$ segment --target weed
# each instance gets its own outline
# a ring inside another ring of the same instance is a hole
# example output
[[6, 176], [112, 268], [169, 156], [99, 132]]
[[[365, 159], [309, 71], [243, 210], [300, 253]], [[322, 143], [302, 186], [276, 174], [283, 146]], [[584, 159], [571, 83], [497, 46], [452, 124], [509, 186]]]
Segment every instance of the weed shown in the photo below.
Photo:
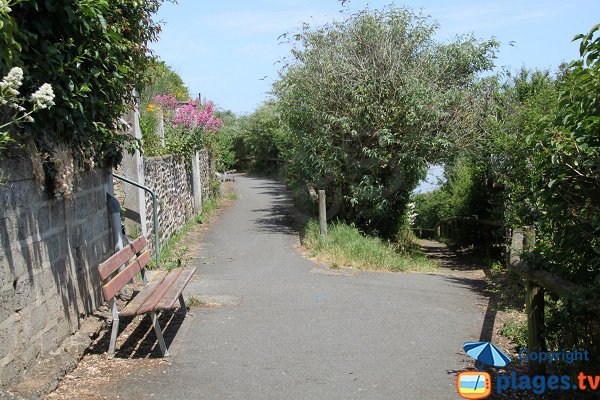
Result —
[[514, 341], [517, 349], [527, 348], [527, 322], [523, 320], [519, 319], [514, 319], [506, 322], [499, 331], [500, 334]]
[[188, 307], [198, 307], [206, 305], [206, 302], [201, 299], [200, 297], [194, 295], [187, 297], [187, 301], [186, 303]]
[[202, 208], [202, 212], [195, 217], [196, 223], [201, 224], [206, 223], [214, 213], [214, 212], [220, 208], [220, 199], [216, 197], [213, 197], [208, 199], [203, 203]]

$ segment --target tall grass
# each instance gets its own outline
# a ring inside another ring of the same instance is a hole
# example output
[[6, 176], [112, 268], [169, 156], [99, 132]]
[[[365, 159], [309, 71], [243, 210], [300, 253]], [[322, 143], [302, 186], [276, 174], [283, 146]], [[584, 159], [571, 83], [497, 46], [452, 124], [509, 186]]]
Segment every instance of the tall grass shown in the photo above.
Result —
[[334, 267], [345, 266], [366, 270], [401, 271], [433, 271], [437, 268], [434, 262], [419, 254], [402, 254], [397, 251], [397, 247], [392, 243], [385, 242], [379, 238], [364, 235], [356, 228], [343, 223], [335, 223], [328, 226], [328, 235], [324, 237], [320, 236], [318, 222], [310, 221], [307, 226], [303, 245], [310, 250], [312, 256], [322, 261], [329, 263]]

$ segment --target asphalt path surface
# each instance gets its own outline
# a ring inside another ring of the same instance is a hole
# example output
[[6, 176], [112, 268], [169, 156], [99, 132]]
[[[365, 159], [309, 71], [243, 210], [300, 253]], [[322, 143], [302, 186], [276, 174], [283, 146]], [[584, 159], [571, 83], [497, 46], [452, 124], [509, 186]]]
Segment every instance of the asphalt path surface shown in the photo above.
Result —
[[187, 289], [186, 296], [196, 295], [223, 306], [194, 308], [177, 333], [171, 347], [170, 365], [139, 377], [134, 374], [110, 384], [110, 391], [122, 398], [184, 399], [457, 399], [455, 375], [466, 367], [462, 346], [464, 342], [479, 339], [483, 321], [482, 299], [462, 278], [430, 274], [365, 272], [329, 269], [304, 258], [296, 249], [299, 237], [289, 213], [291, 202], [283, 185], [268, 179], [240, 176], [234, 184], [237, 200], [219, 219], [206, 235], [196, 262], [198, 271]]

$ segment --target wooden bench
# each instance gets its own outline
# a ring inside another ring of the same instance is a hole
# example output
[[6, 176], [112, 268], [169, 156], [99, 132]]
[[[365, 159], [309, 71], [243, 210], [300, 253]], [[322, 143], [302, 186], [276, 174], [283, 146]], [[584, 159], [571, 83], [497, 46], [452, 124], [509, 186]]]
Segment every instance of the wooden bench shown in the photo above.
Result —
[[[186, 313], [186, 307], [182, 293], [197, 268], [176, 269], [168, 273], [164, 271], [158, 271], [149, 282], [145, 267], [150, 260], [149, 250], [144, 250], [147, 242], [145, 237], [141, 236], [99, 265], [98, 272], [103, 283], [102, 290], [104, 299], [109, 302], [113, 317], [111, 337], [108, 353], [114, 355], [120, 316], [135, 316], [149, 313], [163, 356], [169, 355], [158, 319], [157, 312], [165, 310], [174, 310], [180, 306]], [[115, 297], [135, 276], [139, 271], [145, 287], [119, 312]], [[127, 263], [129, 264], [119, 272], [119, 268]]]

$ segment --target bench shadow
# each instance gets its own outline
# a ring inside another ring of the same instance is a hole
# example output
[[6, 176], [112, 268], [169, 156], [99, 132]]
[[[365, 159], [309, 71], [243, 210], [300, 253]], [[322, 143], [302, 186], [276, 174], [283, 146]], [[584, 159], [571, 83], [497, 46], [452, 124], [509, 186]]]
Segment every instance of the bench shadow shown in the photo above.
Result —
[[[117, 348], [113, 357], [127, 359], [156, 358], [163, 358], [152, 324], [151, 318], [149, 314], [138, 316], [129, 316], [120, 318], [119, 331], [117, 339]], [[186, 317], [183, 309], [179, 309], [162, 311], [159, 315], [159, 323], [162, 329], [164, 340], [169, 350]], [[108, 327], [86, 352], [89, 354], [102, 354], [107, 352], [109, 347], [111, 330], [111, 324]]]

